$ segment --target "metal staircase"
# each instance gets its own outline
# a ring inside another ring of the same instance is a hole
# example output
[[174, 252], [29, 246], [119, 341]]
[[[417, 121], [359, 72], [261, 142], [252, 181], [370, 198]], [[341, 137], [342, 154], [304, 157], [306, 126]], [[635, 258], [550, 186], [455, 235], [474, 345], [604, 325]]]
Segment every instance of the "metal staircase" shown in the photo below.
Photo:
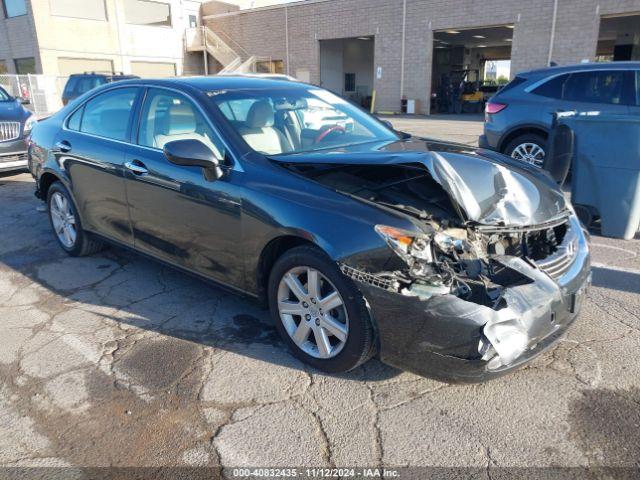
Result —
[[[217, 74], [252, 73], [256, 73], [257, 69], [258, 63], [271, 60], [270, 58], [251, 55], [235, 41], [235, 49], [209, 28], [205, 26], [187, 29], [185, 33], [185, 50], [188, 52], [200, 52], [207, 53], [213, 57], [223, 68]], [[205, 54], [205, 70], [208, 75], [207, 58]], [[229, 42], [234, 42], [230, 38]]]

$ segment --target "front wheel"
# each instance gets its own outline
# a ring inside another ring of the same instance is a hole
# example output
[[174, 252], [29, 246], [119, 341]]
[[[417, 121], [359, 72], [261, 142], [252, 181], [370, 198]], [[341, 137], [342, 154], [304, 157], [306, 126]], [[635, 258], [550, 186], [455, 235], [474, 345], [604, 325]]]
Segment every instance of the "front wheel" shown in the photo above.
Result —
[[543, 167], [547, 149], [547, 140], [541, 136], [536, 134], [525, 134], [517, 137], [508, 144], [504, 153], [512, 158], [535, 166], [539, 168]]
[[350, 371], [369, 360], [374, 352], [374, 333], [363, 296], [352, 281], [343, 275], [338, 266], [321, 251], [313, 247], [296, 247], [279, 258], [271, 271], [268, 289], [270, 310], [278, 332], [296, 357], [315, 368], [331, 373]]
[[59, 244], [70, 256], [86, 256], [97, 252], [103, 248], [103, 243], [95, 239], [82, 229], [81, 221], [73, 201], [69, 192], [61, 182], [55, 182], [49, 188], [47, 196], [47, 204], [50, 223]]

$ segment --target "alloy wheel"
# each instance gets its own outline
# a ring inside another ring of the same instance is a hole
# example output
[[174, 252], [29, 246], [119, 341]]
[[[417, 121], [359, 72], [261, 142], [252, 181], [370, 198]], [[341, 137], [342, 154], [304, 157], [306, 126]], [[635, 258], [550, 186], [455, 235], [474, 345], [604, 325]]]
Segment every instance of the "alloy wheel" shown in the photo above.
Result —
[[278, 291], [278, 309], [280, 318], [288, 334], [296, 345], [303, 351], [314, 358], [325, 359], [333, 358], [341, 352], [345, 345], [348, 337], [349, 325], [348, 315], [345, 304], [340, 294], [333, 284], [319, 271], [309, 267], [296, 267], [287, 272], [280, 281]]
[[542, 168], [544, 163], [545, 155], [544, 149], [540, 146], [534, 143], [524, 143], [517, 146], [512, 153], [512, 158], [528, 163], [537, 167]]
[[50, 209], [51, 218], [54, 230], [60, 242], [67, 248], [73, 248], [77, 238], [77, 226], [75, 217], [69, 201], [61, 192], [56, 192], [51, 196]]

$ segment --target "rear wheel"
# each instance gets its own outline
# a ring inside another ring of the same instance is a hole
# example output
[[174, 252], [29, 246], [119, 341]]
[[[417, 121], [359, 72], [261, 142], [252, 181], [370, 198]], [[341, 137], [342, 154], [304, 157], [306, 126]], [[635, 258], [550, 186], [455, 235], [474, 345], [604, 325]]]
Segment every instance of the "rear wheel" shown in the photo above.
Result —
[[373, 353], [373, 344], [374, 333], [364, 299], [352, 281], [343, 275], [336, 264], [318, 249], [311, 247], [297, 247], [284, 254], [275, 264], [270, 275], [268, 291], [271, 314], [280, 335], [296, 357], [317, 369], [332, 373], [345, 372], [353, 369], [369, 360]]
[[60, 246], [71, 256], [86, 256], [100, 251], [103, 247], [103, 243], [93, 238], [86, 232], [82, 228], [81, 222], [74, 203], [70, 194], [61, 182], [55, 182], [48, 188], [47, 204], [50, 223]]
[[515, 159], [535, 166], [541, 168], [543, 167], [547, 149], [547, 140], [539, 134], [524, 134], [517, 137], [509, 143], [505, 149], [505, 154]]

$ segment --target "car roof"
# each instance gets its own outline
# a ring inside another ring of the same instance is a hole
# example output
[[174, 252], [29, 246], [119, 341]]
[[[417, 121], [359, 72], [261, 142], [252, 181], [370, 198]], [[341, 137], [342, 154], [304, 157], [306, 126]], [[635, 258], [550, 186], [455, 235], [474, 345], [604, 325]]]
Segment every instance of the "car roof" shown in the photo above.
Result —
[[140, 78], [131, 74], [113, 73], [89, 72], [83, 73], [77, 73], [69, 75], [69, 78], [74, 77], [115, 77], [136, 78]]
[[625, 61], [623, 62], [608, 62], [584, 63], [535, 69], [519, 73], [518, 76], [527, 78], [530, 77], [541, 77], [573, 72], [578, 71], [616, 70], [640, 70], [640, 62], [636, 61]]
[[127, 80], [119, 83], [119, 85], [134, 84], [139, 84], [163, 86], [189, 86], [205, 92], [220, 90], [257, 89], [299, 88], [304, 89], [310, 87], [310, 85], [286, 79], [265, 77], [237, 75], [221, 75], [217, 76], [185, 77], [180, 77], [164, 79], [151, 79]]

